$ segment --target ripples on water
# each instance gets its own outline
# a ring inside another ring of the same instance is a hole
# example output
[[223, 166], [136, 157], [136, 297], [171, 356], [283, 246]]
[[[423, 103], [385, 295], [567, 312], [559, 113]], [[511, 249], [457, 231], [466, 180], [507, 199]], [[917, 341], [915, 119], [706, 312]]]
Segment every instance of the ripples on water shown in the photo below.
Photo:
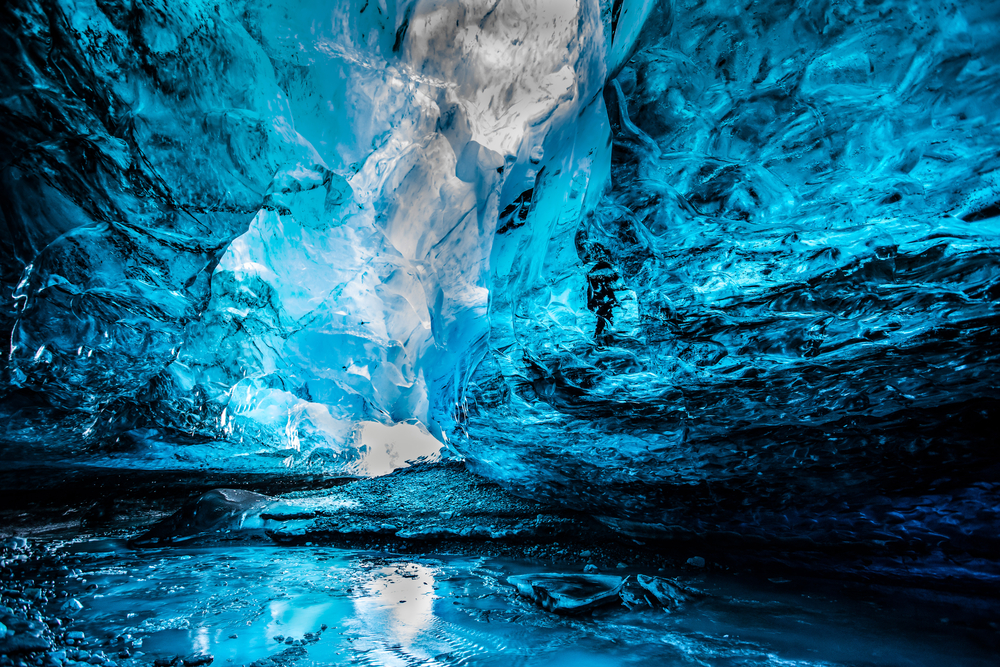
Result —
[[[98, 586], [78, 596], [84, 605], [73, 626], [96, 638], [130, 634], [143, 664], [155, 658], [210, 652], [218, 665], [251, 663], [266, 658], [297, 665], [500, 665], [504, 667], [600, 665], [890, 665], [895, 666], [988, 665], [998, 646], [996, 629], [970, 629], [963, 618], [982, 613], [911, 594], [905, 598], [856, 593], [828, 585], [760, 581], [727, 573], [687, 576], [688, 581], [710, 595], [675, 612], [605, 608], [583, 617], [557, 617], [518, 597], [506, 576], [539, 571], [533, 563], [454, 556], [409, 556], [306, 547], [293, 549], [247, 548], [102, 552], [81, 566], [80, 588]], [[289, 649], [306, 638], [305, 650]], [[308, 642], [307, 633], [317, 633], [319, 641]]]

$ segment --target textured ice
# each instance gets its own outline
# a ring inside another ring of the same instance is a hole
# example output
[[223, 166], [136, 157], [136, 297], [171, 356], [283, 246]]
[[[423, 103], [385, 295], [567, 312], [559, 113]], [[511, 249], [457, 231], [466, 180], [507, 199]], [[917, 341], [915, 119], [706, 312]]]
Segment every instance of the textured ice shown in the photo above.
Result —
[[[635, 54], [604, 89], [613, 137], [610, 188], [595, 206], [567, 212], [549, 204], [548, 176], [535, 185], [531, 211], [503, 219], [494, 245], [490, 351], [470, 382], [461, 448], [478, 469], [530, 494], [605, 509], [630, 533], [676, 537], [712, 529], [749, 538], [795, 535], [807, 544], [878, 540], [913, 554], [947, 542], [980, 554], [993, 553], [997, 508], [996, 452], [986, 435], [997, 415], [998, 175], [998, 9], [995, 3], [947, 7], [929, 3], [758, 3], [746, 10], [725, 2], [674, 3], [653, 13]], [[611, 333], [596, 335], [601, 306], [590, 301], [597, 272], [607, 273], [614, 299]]]
[[[10, 385], [36, 391], [58, 408], [85, 415], [77, 425], [92, 441], [160, 439], [164, 428], [203, 437], [242, 438], [307, 454], [319, 448], [351, 458], [360, 421], [420, 423], [444, 440], [468, 378], [484, 351], [488, 330], [489, 259], [500, 200], [531, 182], [545, 148], [575, 136], [580, 113], [599, 126], [604, 116], [601, 92], [607, 70], [627, 56], [629, 41], [610, 48], [610, 8], [593, 2], [515, 3], [350, 2], [320, 7], [311, 2], [244, 3], [231, 7], [197, 2], [129, 4], [97, 2], [37, 4], [24, 0], [5, 9], [4, 24], [16, 46], [8, 58], [7, 145], [35, 144], [7, 167], [5, 223], [11, 235], [4, 268], [15, 306], [8, 372]], [[621, 28], [634, 40], [649, 8], [639, 3]], [[578, 159], [571, 171], [585, 183], [592, 164]], [[607, 130], [588, 138], [594, 145], [606, 139]], [[55, 58], [38, 50], [53, 43]], [[9, 279], [24, 269], [16, 289]]]
[[610, 575], [550, 573], [539, 573], [509, 577], [508, 582], [517, 589], [519, 594], [535, 602], [548, 611], [565, 614], [577, 614], [592, 610], [597, 607], [618, 601], [619, 593], [625, 583], [622, 577]]
[[[20, 48], [8, 59], [16, 84], [7, 110], [17, 120], [7, 142], [15, 146], [30, 132], [49, 143], [11, 166], [7, 188], [18, 201], [49, 200], [39, 213], [22, 207], [4, 216], [14, 242], [7, 271], [25, 270], [13, 295], [16, 306], [9, 365], [10, 384], [45, 394], [46, 401], [90, 415], [83, 428], [98, 442], [129, 433], [133, 441], [165, 428], [280, 447], [306, 455], [320, 447], [351, 459], [359, 422], [420, 423], [445, 441], [467, 381], [485, 350], [488, 333], [489, 259], [500, 206], [531, 187], [541, 162], [566, 161], [565, 177], [585, 189], [592, 169], [606, 169], [608, 131], [601, 92], [608, 69], [625, 59], [650, 7], [638, 2], [627, 9], [571, 0], [549, 3], [435, 2], [249, 3], [226, 7], [192, 1], [165, 5], [20, 2], [7, 10], [6, 26]], [[629, 38], [611, 46], [611, 10]], [[45, 59], [36, 49], [47, 40], [55, 44], [61, 60]], [[589, 197], [594, 203], [604, 182], [599, 178]], [[62, 161], [48, 178], [42, 165]]]
[[[995, 545], [999, 459], [983, 433], [996, 419], [1000, 103], [1000, 10], [995, 3], [767, 1], [745, 7], [722, 1], [655, 3], [648, 0], [259, 2], [14, 0], [3, 5], [2, 180], [4, 326], [12, 332], [3, 372], [7, 451], [146, 457], [157, 465], [240, 465], [234, 455], [258, 454], [251, 465], [312, 464], [355, 473], [429, 454], [428, 432], [481, 471], [522, 492], [588, 507], [641, 534], [714, 528], [759, 538], [783, 529], [818, 540]], [[374, 458], [364, 433], [394, 425], [410, 434]]]

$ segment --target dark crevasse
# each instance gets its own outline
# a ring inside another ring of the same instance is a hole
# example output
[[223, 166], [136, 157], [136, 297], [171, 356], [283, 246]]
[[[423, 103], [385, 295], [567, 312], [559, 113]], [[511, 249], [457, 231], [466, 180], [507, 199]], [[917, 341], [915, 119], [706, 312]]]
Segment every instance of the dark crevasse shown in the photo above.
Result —
[[4, 454], [8, 461], [49, 460], [129, 466], [312, 470], [361, 475], [436, 452], [433, 435], [477, 471], [523, 494], [594, 512], [638, 539], [699, 537], [750, 549], [860, 551], [883, 558], [872, 566], [900, 572], [914, 557], [942, 576], [963, 572], [993, 582], [998, 554], [997, 349], [1000, 218], [1000, 7], [996, 3], [868, 2], [476, 2], [79, 2], [15, 0], [0, 8], [5, 41], [0, 107], [3, 325], [11, 336], [3, 367]]

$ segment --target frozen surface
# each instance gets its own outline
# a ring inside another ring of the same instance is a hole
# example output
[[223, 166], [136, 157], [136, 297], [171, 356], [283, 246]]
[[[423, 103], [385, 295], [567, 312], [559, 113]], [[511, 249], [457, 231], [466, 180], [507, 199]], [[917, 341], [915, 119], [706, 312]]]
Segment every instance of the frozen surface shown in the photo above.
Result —
[[419, 557], [307, 547], [295, 549], [168, 550], [98, 554], [73, 567], [69, 588], [84, 607], [72, 616], [71, 629], [85, 632], [93, 650], [102, 647], [106, 653], [130, 643], [135, 656], [118, 664], [148, 664], [152, 659], [208, 653], [218, 664], [248, 664], [269, 658], [276, 665], [575, 665], [744, 665], [779, 666], [860, 665], [885, 666], [988, 665], [996, 639], [989, 630], [973, 630], [955, 606], [927, 600], [860, 595], [789, 581], [774, 583], [731, 574], [684, 576], [706, 594], [698, 600], [670, 610], [609, 606], [581, 616], [558, 616], [519, 596], [507, 577], [538, 573], [533, 563], [456, 557]]

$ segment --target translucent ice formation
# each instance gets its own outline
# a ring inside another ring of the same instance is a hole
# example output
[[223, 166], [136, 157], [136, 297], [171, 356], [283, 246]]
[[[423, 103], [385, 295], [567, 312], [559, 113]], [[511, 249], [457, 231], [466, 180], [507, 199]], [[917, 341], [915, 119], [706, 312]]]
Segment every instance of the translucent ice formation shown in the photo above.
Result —
[[[608, 139], [602, 91], [608, 69], [622, 65], [651, 4], [574, 0], [546, 3], [451, 2], [245, 3], [235, 9], [191, 1], [168, 6], [20, 3], [8, 24], [22, 51], [9, 61], [28, 81], [18, 92], [22, 108], [55, 105], [55, 119], [29, 129], [67, 144], [70, 135], [90, 132], [85, 156], [72, 151], [56, 185], [35, 183], [39, 163], [56, 155], [22, 157], [29, 178], [8, 187], [22, 201], [32, 189], [68, 214], [15, 211], [8, 223], [19, 246], [7, 263], [26, 266], [17, 290], [9, 370], [10, 384], [44, 393], [47, 401], [88, 414], [84, 427], [97, 441], [139, 428], [167, 427], [209, 436], [222, 434], [310, 454], [318, 447], [351, 456], [360, 422], [422, 423], [443, 440], [488, 336], [489, 259], [499, 211], [535, 181], [540, 164], [566, 163], [561, 183], [574, 182], [574, 192], [551, 189], [555, 204], [586, 190], [591, 171], [599, 170], [589, 198], [595, 203], [606, 176]], [[34, 46], [51, 40], [101, 100], [90, 99], [51, 68], [39, 68]], [[42, 93], [55, 77], [62, 105]]]
[[[532, 8], [515, 3], [415, 3], [398, 9], [397, 21], [358, 22], [354, 7], [337, 8], [330, 28], [316, 24], [311, 12], [290, 15], [293, 34], [313, 33], [305, 44], [279, 33], [272, 47], [298, 62], [308, 59], [310, 86], [301, 100], [298, 127], [338, 122], [353, 129], [332, 142], [318, 132], [316, 161], [282, 167], [269, 185], [262, 208], [246, 232], [229, 246], [213, 273], [211, 304], [171, 372], [181, 387], [216, 387], [215, 394], [229, 403], [221, 419], [268, 441], [283, 437], [295, 451], [348, 444], [359, 419], [387, 422], [418, 421], [443, 440], [488, 336], [489, 259], [500, 204], [533, 178], [545, 148], [569, 144], [566, 173], [585, 188], [592, 164], [580, 158], [606, 140], [602, 91], [607, 56], [599, 6], [585, 2], [546, 3]], [[337, 114], [311, 99], [329, 78], [344, 88], [329, 100]], [[574, 144], [581, 127], [594, 130], [582, 148]], [[330, 169], [341, 165], [346, 179]]]
[[[200, 450], [175, 445], [208, 440], [224, 455], [266, 450], [272, 463], [318, 462], [343, 472], [377, 464], [364, 436], [398, 423], [426, 446], [428, 433], [467, 457], [474, 468], [528, 494], [589, 507], [631, 532], [715, 529], [766, 538], [785, 528], [816, 539], [935, 544], [941, 535], [995, 545], [1000, 459], [982, 435], [996, 417], [1000, 103], [1000, 11], [994, 4], [944, 5], [918, 0], [731, 3], [635, 0], [376, 0], [213, 3], [13, 0], [0, 10], [5, 37], [3, 114], [3, 279], [11, 344], [4, 368], [6, 439], [31, 447], [84, 442], [102, 451], [152, 449], [182, 458]], [[405, 442], [380, 460], [406, 461]]]
[[883, 540], [902, 549], [929, 549], [944, 538], [968, 546], [995, 542], [998, 454], [985, 435], [997, 414], [1000, 185], [996, 147], [1000, 145], [999, 9], [994, 5], [944, 6], [918, 2], [864, 4], [768, 2], [744, 10], [726, 2], [678, 3], [651, 18], [637, 52], [604, 89], [613, 132], [610, 191], [595, 206], [565, 215], [546, 202], [560, 188], [539, 177], [528, 208], [503, 215], [494, 246], [490, 352], [471, 381], [463, 449], [478, 469], [532, 495], [598, 508], [643, 524], [616, 523], [631, 532], [676, 536], [720, 527], [729, 534], [770, 538], [785, 532], [825, 542]]

